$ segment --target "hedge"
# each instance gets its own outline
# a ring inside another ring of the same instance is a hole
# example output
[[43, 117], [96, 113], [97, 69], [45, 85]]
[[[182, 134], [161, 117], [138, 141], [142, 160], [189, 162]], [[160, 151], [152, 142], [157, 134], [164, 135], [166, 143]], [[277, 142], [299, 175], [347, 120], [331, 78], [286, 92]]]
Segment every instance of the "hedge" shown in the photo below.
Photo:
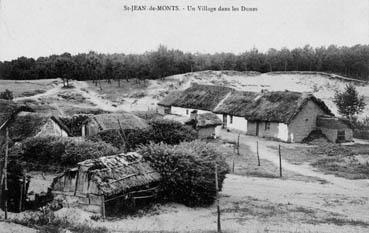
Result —
[[126, 151], [131, 151], [135, 150], [138, 146], [147, 144], [151, 142], [157, 143], [161, 142], [172, 145], [178, 144], [183, 141], [194, 141], [197, 137], [197, 132], [186, 126], [185, 126], [178, 122], [169, 120], [160, 119], [156, 119], [149, 122], [150, 127], [145, 129], [140, 129], [106, 130], [101, 132], [96, 135], [89, 137], [88, 139], [95, 142], [102, 141], [110, 144], [116, 147]]
[[188, 206], [202, 206], [212, 204], [215, 199], [216, 194], [215, 185], [215, 164], [218, 168], [219, 186], [221, 190], [223, 181], [229, 169], [224, 157], [213, 145], [198, 140], [190, 142], [182, 142], [181, 144], [174, 146], [161, 143], [152, 143], [139, 147], [138, 152], [143, 155], [143, 158], [147, 161], [161, 174], [162, 178], [160, 192], [160, 196], [163, 201], [172, 201], [184, 204]]
[[102, 142], [94, 142], [80, 139], [56, 137], [34, 137], [32, 138], [26, 139], [22, 145], [22, 160], [42, 165], [75, 166], [79, 162], [92, 158], [96, 158], [112, 154], [118, 153], [118, 149], [109, 144]]

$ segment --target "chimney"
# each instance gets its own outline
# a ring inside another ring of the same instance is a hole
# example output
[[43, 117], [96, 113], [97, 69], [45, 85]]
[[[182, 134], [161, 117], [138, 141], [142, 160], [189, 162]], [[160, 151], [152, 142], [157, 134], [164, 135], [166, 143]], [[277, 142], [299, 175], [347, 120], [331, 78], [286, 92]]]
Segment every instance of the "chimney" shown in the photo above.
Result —
[[192, 110], [194, 111], [191, 111], [190, 115], [190, 119], [193, 120], [197, 120], [198, 114], [197, 110]]

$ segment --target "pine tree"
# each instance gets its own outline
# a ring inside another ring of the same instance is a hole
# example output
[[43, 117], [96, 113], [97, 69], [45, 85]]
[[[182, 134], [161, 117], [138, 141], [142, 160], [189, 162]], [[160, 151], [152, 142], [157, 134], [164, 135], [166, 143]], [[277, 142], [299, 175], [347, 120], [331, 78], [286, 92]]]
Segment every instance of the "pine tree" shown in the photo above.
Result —
[[364, 101], [364, 97], [363, 96], [359, 96], [359, 94], [354, 85], [350, 84], [348, 84], [343, 92], [336, 92], [334, 98], [333, 102], [337, 105], [339, 114], [353, 121], [353, 117], [363, 111], [366, 105]]

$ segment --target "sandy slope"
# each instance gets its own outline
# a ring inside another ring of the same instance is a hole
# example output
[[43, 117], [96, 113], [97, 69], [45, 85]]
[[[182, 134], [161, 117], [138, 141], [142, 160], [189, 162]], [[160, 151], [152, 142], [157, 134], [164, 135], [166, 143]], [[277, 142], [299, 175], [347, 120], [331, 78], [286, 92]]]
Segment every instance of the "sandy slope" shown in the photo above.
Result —
[[[111, 89], [97, 90], [86, 82], [82, 81], [72, 81], [71, 84], [76, 88], [68, 89], [63, 89], [61, 83], [48, 90], [44, 93], [33, 96], [16, 98], [15, 100], [22, 100], [31, 99], [36, 100], [42, 98], [58, 98], [57, 94], [68, 92], [82, 95], [87, 101], [73, 104], [83, 107], [92, 107], [99, 108], [106, 111], [142, 111], [155, 108], [157, 102], [169, 92], [175, 90], [182, 90], [188, 87], [194, 82], [202, 84], [220, 85], [227, 86], [240, 90], [249, 91], [260, 91], [265, 88], [272, 91], [285, 90], [304, 92], [311, 92], [318, 97], [325, 101], [325, 102], [336, 115], [338, 110], [333, 102], [334, 93], [337, 91], [342, 91], [348, 82], [340, 79], [330, 78], [328, 76], [307, 74], [269, 74], [269, 73], [253, 75], [249, 75], [246, 73], [230, 71], [202, 71], [193, 73], [181, 74], [167, 77], [163, 80], [147, 80], [148, 86], [144, 89], [134, 89], [127, 93], [121, 93], [121, 100], [118, 102], [106, 96], [107, 92], [111, 91]], [[363, 84], [354, 83], [360, 94], [365, 96], [365, 99], [368, 104], [363, 114], [359, 115], [361, 119], [369, 114], [369, 85]], [[133, 94], [141, 91], [145, 93], [144, 97], [140, 98], [129, 97]], [[120, 94], [119, 89], [117, 89], [117, 95]], [[117, 85], [113, 83], [110, 85]]]

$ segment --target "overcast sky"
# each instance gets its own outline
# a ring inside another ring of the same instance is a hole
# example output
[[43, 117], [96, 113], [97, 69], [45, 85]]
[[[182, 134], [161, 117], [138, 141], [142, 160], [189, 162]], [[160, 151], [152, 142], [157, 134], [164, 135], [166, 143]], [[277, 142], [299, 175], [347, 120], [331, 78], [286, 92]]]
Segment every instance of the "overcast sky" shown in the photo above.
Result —
[[[350, 46], [356, 44], [369, 44], [369, 0], [216, 0], [179, 0], [137, 0], [133, 1], [117, 0], [0, 0], [1, 4], [0, 13], [0, 60], [6, 60], [24, 56], [32, 57], [45, 56], [67, 52], [74, 54], [93, 50], [99, 52], [116, 53], [139, 53], [156, 49], [160, 43], [169, 47], [191, 52], [232, 52], [239, 53], [255, 47], [262, 51], [272, 47], [278, 49], [285, 46], [289, 48], [297, 47], [309, 44], [315, 47], [325, 45], [333, 44]], [[258, 12], [234, 13], [167, 12], [124, 12], [122, 6], [136, 4], [154, 5], [166, 3], [172, 5], [178, 5], [184, 8], [188, 5], [229, 6], [233, 5], [238, 6], [258, 7]]]

